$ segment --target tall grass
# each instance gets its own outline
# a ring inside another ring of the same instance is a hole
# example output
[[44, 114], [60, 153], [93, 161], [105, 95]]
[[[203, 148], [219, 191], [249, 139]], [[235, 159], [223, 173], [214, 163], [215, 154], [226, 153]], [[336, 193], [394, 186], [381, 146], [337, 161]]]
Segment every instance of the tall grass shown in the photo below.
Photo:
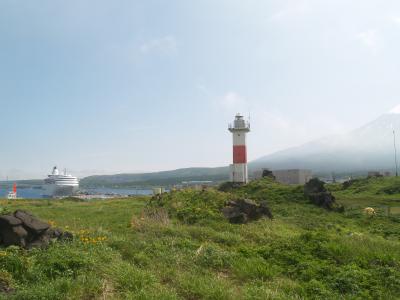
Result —
[[[7, 299], [396, 299], [400, 293], [400, 219], [379, 214], [372, 218], [365, 216], [360, 209], [348, 210], [344, 213], [328, 212], [313, 205], [304, 197], [300, 186], [284, 186], [265, 179], [227, 192], [207, 191], [189, 191], [175, 192], [158, 199], [140, 198], [86, 202], [66, 201], [30, 201], [0, 202], [9, 209], [23, 208], [60, 227], [74, 232], [75, 238], [73, 242], [52, 244], [48, 249], [27, 251], [12, 247], [0, 250], [0, 297]], [[226, 200], [247, 197], [257, 201], [266, 200], [274, 215], [274, 220], [263, 219], [244, 225], [231, 225], [218, 212]], [[338, 188], [334, 192], [338, 200], [348, 208], [357, 205], [364, 208], [365, 200], [358, 200], [351, 191]], [[379, 201], [383, 195], [365, 192], [371, 197]], [[400, 195], [383, 196], [392, 199]]]

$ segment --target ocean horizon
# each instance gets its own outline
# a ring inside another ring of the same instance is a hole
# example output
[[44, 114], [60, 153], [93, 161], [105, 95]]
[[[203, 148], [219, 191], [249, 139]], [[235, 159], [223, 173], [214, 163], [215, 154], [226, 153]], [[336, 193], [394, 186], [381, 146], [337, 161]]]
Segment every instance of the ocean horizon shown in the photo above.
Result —
[[[86, 193], [93, 195], [113, 195], [130, 196], [130, 195], [134, 196], [153, 195], [153, 189], [128, 188], [123, 189], [117, 188], [82, 188], [79, 192]], [[43, 196], [44, 189], [29, 187], [19, 188], [17, 192], [17, 197], [24, 199], [45, 199], [49, 197]], [[8, 192], [12, 190], [12, 186], [11, 188], [0, 187], [0, 198], [7, 198]]]

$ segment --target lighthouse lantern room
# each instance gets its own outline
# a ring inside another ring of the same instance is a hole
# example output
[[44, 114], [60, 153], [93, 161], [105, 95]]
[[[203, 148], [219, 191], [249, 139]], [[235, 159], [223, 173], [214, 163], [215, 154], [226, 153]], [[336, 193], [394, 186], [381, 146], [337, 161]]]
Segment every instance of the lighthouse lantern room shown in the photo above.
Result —
[[237, 183], [248, 183], [247, 155], [246, 140], [246, 135], [250, 130], [250, 123], [244, 120], [243, 116], [238, 113], [235, 117], [234, 123], [229, 125], [228, 130], [232, 133], [233, 137], [233, 164], [230, 165], [230, 181]]

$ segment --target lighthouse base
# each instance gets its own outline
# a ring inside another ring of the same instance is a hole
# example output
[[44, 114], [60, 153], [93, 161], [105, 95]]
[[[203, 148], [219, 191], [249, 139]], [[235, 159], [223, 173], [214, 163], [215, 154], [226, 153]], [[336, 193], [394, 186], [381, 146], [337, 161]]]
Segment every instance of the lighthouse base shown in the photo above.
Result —
[[247, 164], [231, 164], [230, 167], [230, 182], [241, 183], [247, 183], [248, 181], [248, 175]]

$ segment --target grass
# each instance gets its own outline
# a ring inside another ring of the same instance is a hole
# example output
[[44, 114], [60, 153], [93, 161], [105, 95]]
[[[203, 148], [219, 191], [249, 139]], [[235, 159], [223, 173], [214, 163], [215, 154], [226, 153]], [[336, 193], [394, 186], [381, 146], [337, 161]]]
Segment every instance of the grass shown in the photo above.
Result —
[[[1, 294], [4, 299], [399, 299], [400, 290], [400, 217], [395, 215], [389, 217], [379, 211], [376, 217], [367, 217], [361, 210], [367, 206], [378, 207], [384, 205], [396, 207], [400, 194], [390, 194], [381, 191], [400, 182], [393, 179], [367, 180], [347, 189], [337, 185], [330, 186], [339, 202], [347, 208], [345, 213], [328, 212], [309, 203], [302, 193], [302, 187], [281, 185], [267, 180], [255, 181], [246, 186], [226, 192], [210, 191], [201, 192], [193, 191], [174, 192], [152, 201], [145, 197], [116, 200], [101, 200], [88, 202], [33, 200], [2, 201], [0, 204], [10, 210], [25, 209], [57, 226], [74, 232], [77, 237], [73, 242], [53, 244], [46, 250], [25, 251], [14, 247], [0, 250], [0, 291], [3, 285], [13, 289], [13, 293]], [[267, 200], [274, 216], [274, 221], [264, 219], [244, 225], [231, 225], [218, 212], [226, 200], [246, 196], [257, 201]]]

